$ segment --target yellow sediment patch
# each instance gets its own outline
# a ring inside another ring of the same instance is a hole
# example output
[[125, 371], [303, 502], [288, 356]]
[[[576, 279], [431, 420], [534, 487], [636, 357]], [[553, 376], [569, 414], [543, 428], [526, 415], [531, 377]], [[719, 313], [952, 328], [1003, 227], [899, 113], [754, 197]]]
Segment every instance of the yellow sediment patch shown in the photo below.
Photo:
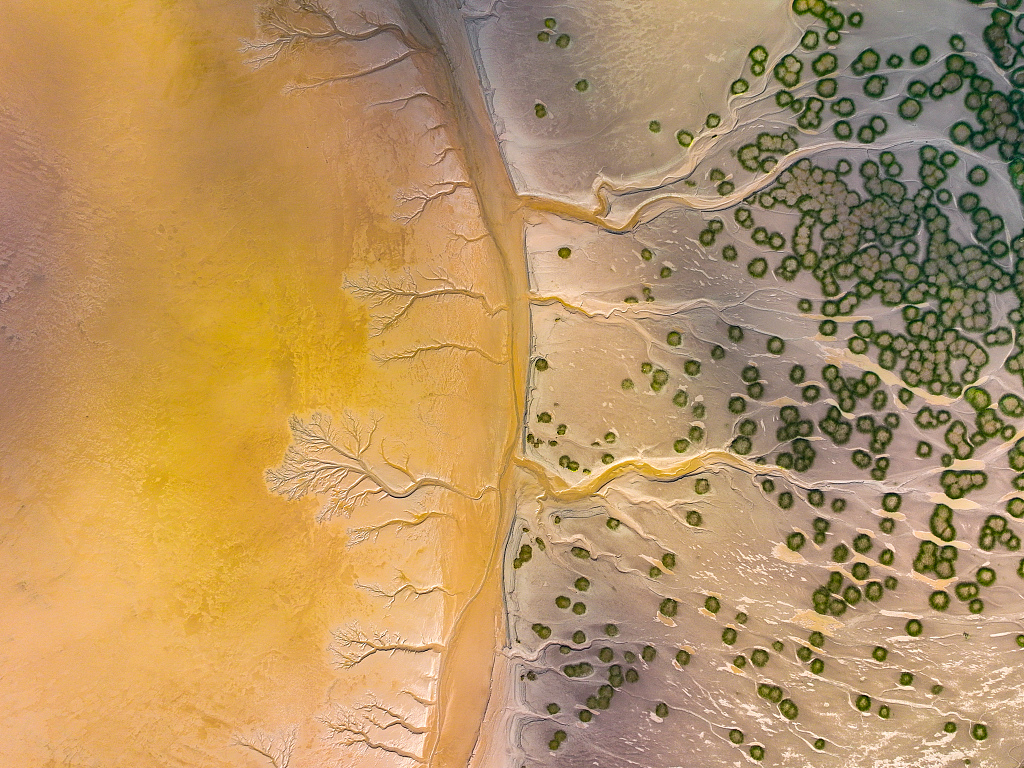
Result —
[[[445, 349], [410, 362], [378, 363], [370, 356], [397, 339], [422, 344], [429, 312], [395, 337], [368, 340], [369, 312], [341, 288], [347, 277], [455, 264], [453, 278], [494, 296], [522, 289], [516, 278], [499, 277], [501, 252], [487, 239], [458, 252], [450, 241], [453, 226], [473, 238], [482, 230], [480, 208], [443, 203], [408, 227], [395, 219], [396, 191], [423, 162], [422, 125], [366, 106], [379, 97], [369, 82], [284, 94], [304, 63], [295, 58], [253, 72], [239, 52], [242, 39], [255, 35], [252, 3], [134, 1], [69, 6], [4, 3], [0, 47], [1, 196], [18, 201], [2, 237], [15, 256], [0, 277], [3, 300], [0, 341], [0, 510], [4, 525], [0, 617], [4, 625], [1, 738], [5, 765], [257, 766], [267, 761], [232, 741], [259, 731], [278, 744], [297, 727], [295, 768], [350, 754], [327, 740], [317, 718], [372, 691], [398, 693], [400, 686], [377, 669], [338, 670], [327, 647], [338, 626], [384, 627], [404, 610], [424, 633], [456, 630], [439, 662], [446, 740], [427, 736], [442, 766], [469, 752], [460, 713], [481, 712], [501, 623], [499, 554], [505, 514], [498, 494], [440, 503], [457, 521], [349, 547], [347, 531], [369, 517], [316, 526], [313, 501], [291, 503], [267, 492], [262, 471], [279, 463], [288, 442], [287, 417], [320, 409], [379, 415], [390, 453], [475, 489], [497, 481], [519, 410], [509, 314], [483, 322], [472, 300], [442, 308], [451, 327], [480, 327], [479, 342], [503, 364]], [[418, 585], [440, 584], [454, 599], [390, 603], [357, 584], [390, 585], [401, 568], [416, 569]], [[416, 696], [430, 700], [429, 680]]]

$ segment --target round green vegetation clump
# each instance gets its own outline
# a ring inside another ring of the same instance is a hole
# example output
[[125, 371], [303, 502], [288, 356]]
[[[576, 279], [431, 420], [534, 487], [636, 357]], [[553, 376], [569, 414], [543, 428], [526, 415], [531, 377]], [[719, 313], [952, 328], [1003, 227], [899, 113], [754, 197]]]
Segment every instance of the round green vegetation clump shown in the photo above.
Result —
[[588, 80], [584, 79], [580, 79], [574, 84], [575, 90], [581, 93], [586, 92], [589, 88], [589, 84]]
[[986, 726], [980, 723], [972, 724], [971, 731], [971, 737], [976, 740], [979, 741], [985, 740], [988, 736], [988, 731]]
[[729, 731], [728, 737], [731, 743], [738, 745], [742, 744], [744, 740], [744, 735], [742, 731], [734, 728]]
[[758, 648], [751, 653], [751, 662], [756, 666], [760, 668], [765, 666], [769, 662], [770, 656], [766, 650]]
[[555, 42], [556, 46], [563, 49], [567, 48], [571, 41], [570, 35], [566, 34], [561, 34], [556, 38]]
[[722, 641], [727, 645], [734, 645], [738, 638], [738, 632], [733, 628], [730, 627], [723, 630], [722, 637]]
[[684, 371], [687, 376], [694, 377], [699, 375], [701, 370], [701, 365], [700, 361], [691, 359], [686, 361], [684, 364]]
[[548, 112], [546, 106], [540, 103], [536, 103], [534, 108], [535, 112], [535, 116], [538, 118], [543, 118], [547, 116]]
[[854, 701], [855, 708], [864, 713], [870, 709], [872, 703], [870, 697], [864, 694], [859, 694]]
[[869, 535], [862, 533], [856, 536], [853, 541], [853, 548], [857, 553], [864, 554], [871, 550], [873, 546], [873, 541]]
[[582, 644], [586, 642], [586, 634], [581, 630], [576, 630], [572, 636], [572, 641], [577, 644]]
[[683, 147], [689, 147], [693, 141], [693, 134], [685, 130], [679, 130], [676, 134], [677, 142]]
[[560, 711], [560, 706], [556, 703], [549, 703], [546, 708], [547, 712], [552, 715], [558, 714]]
[[881, 646], [876, 646], [872, 652], [872, 656], [876, 661], [880, 662], [884, 662], [887, 658], [888, 654], [888, 650]]
[[673, 446], [673, 450], [677, 453], [684, 453], [688, 449], [690, 445], [690, 440], [683, 438], [681, 438], [674, 441]]
[[803, 662], [808, 662], [812, 659], [813, 655], [813, 651], [809, 647], [805, 646], [801, 646], [797, 649], [796, 654], [799, 660]]
[[691, 654], [683, 648], [677, 651], [675, 658], [676, 663], [681, 666], [685, 666], [689, 664], [691, 659]]
[[661, 601], [659, 608], [659, 613], [670, 618], [676, 616], [678, 609], [678, 602], [670, 598], [666, 598]]
[[563, 246], [558, 249], [557, 253], [560, 258], [565, 259], [570, 258], [572, 252], [570, 247]]
[[658, 717], [663, 719], [667, 717], [669, 713], [669, 709], [666, 703], [662, 702], [656, 705], [655, 710], [655, 715]]
[[912, 637], [919, 637], [923, 632], [923, 626], [922, 622], [916, 619], [911, 619], [906, 623], [905, 628], [906, 634]]
[[581, 602], [574, 602], [571, 609], [575, 615], [584, 615], [587, 609], [585, 604]]
[[590, 556], [590, 552], [582, 547], [577, 546], [573, 546], [570, 551], [573, 556], [579, 559], [588, 559]]
[[772, 336], [768, 341], [766, 346], [768, 352], [774, 355], [781, 355], [785, 349], [785, 344], [784, 340], [776, 336]]
[[791, 551], [798, 552], [806, 544], [806, 538], [804, 534], [798, 531], [795, 531], [788, 535], [786, 541], [786, 545]]
[[648, 125], [649, 131], [653, 133], [659, 133], [661, 130], [661, 125], [660, 121], [656, 120], [651, 120]]
[[752, 745], [749, 750], [750, 757], [757, 761], [762, 761], [765, 756], [765, 748], [760, 745]]
[[609, 623], [605, 627], [604, 632], [606, 636], [610, 637], [614, 637], [618, 635], [619, 631], [618, 627], [614, 624]]
[[952, 721], [947, 721], [943, 727], [943, 731], [948, 734], [953, 734], [957, 732], [957, 724]]
[[988, 587], [993, 585], [996, 580], [996, 572], [991, 568], [986, 566], [978, 569], [976, 573], [977, 582], [982, 586]]
[[912, 673], [905, 671], [900, 674], [899, 681], [900, 686], [910, 686], [913, 684], [914, 676]]
[[681, 334], [677, 331], [672, 331], [667, 334], [666, 340], [669, 345], [675, 347], [680, 345], [682, 340]]
[[709, 480], [705, 478], [698, 478], [695, 482], [695, 492], [699, 495], [706, 495], [711, 489]]
[[950, 597], [948, 593], [944, 591], [934, 591], [929, 598], [929, 603], [932, 608], [937, 611], [945, 611], [948, 607], [950, 603]]
[[641, 653], [641, 657], [645, 663], [650, 664], [656, 658], [657, 652], [653, 646], [647, 645], [642, 649]]
[[708, 596], [705, 601], [704, 607], [709, 612], [713, 614], [717, 614], [721, 607], [720, 601], [715, 596]]
[[555, 603], [557, 607], [564, 610], [569, 608], [572, 602], [570, 598], [566, 596], [559, 596], [555, 598]]
[[537, 634], [539, 638], [545, 640], [551, 637], [551, 628], [539, 623], [532, 624], [532, 630]]
[[810, 669], [813, 674], [820, 675], [824, 672], [824, 664], [823, 660], [819, 658], [815, 658], [810, 665]]
[[817, 648], [821, 648], [824, 644], [825, 638], [823, 634], [818, 631], [813, 631], [809, 636], [808, 642], [813, 646]]
[[600, 660], [604, 663], [610, 663], [614, 658], [614, 653], [612, 649], [608, 647], [604, 647], [600, 649], [598, 655]]
[[883, 719], [889, 719], [891, 716], [891, 710], [889, 706], [884, 704], [879, 707], [878, 712], [878, 716]]

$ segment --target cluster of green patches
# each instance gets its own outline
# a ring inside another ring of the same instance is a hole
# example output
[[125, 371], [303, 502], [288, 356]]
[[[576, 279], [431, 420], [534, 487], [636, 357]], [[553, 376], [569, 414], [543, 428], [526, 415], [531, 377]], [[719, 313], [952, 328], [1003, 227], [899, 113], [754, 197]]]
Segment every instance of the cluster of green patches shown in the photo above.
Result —
[[792, 54], [787, 54], [777, 63], [773, 71], [774, 78], [785, 88], [791, 89], [796, 87], [800, 82], [803, 63], [800, 58]]
[[851, 69], [855, 75], [860, 76], [876, 71], [881, 63], [881, 59], [878, 53], [872, 48], [868, 48], [860, 52], [851, 64]]
[[741, 370], [740, 378], [746, 386], [747, 396], [754, 400], [759, 400], [764, 396], [765, 388], [763, 379], [757, 366], [753, 364], [749, 364]]
[[992, 514], [987, 517], [979, 532], [978, 546], [985, 551], [992, 551], [998, 544], [1003, 546], [1010, 551], [1018, 551], [1021, 546], [1021, 540], [1009, 526], [1005, 516]]
[[716, 217], [709, 220], [704, 228], [698, 235], [698, 241], [702, 247], [709, 248], [714, 245], [716, 237], [724, 228], [724, 224], [721, 219]]
[[[843, 572], [836, 570], [831, 572], [827, 583], [815, 589], [811, 595], [811, 606], [817, 614], [839, 617], [845, 614], [846, 610], [859, 604], [864, 595], [859, 585], [845, 582]], [[849, 551], [846, 545], [840, 544], [833, 551], [833, 561], [844, 562], [849, 559]], [[867, 597], [874, 602], [881, 598], [881, 592], [878, 593], [877, 599], [871, 596], [875, 590], [875, 586], [879, 589], [883, 586], [878, 582], [870, 582], [865, 586], [865, 590], [870, 590]], [[854, 565], [860, 576], [868, 577], [870, 571], [865, 563], [859, 562]], [[804, 661], [810, 660], [810, 649], [798, 650], [798, 656]], [[811, 670], [819, 675], [824, 668], [823, 662], [814, 665], [819, 671]], [[821, 646], [813, 641], [817, 638], [812, 638], [812, 645]], [[846, 551], [836, 553], [840, 547]]]
[[952, 499], [961, 499], [970, 492], [984, 488], [987, 483], [987, 474], [979, 470], [944, 470], [940, 476], [940, 483], [947, 496]]
[[[775, 251], [780, 251], [784, 249], [786, 244], [785, 236], [778, 232], [769, 232], [764, 226], [758, 226], [753, 229], [751, 233], [751, 239], [756, 245], [765, 246]], [[763, 273], [755, 276], [759, 277], [763, 276]]]
[[564, 676], [572, 678], [582, 678], [590, 676], [594, 671], [594, 666], [587, 662], [578, 662], [580, 663], [565, 665], [562, 669]]
[[956, 537], [956, 530], [953, 524], [954, 516], [954, 512], [952, 508], [945, 504], [940, 504], [936, 505], [930, 518], [930, 529], [932, 534], [944, 542], [952, 542]]
[[979, 614], [983, 612], [984, 608], [984, 604], [980, 596], [980, 587], [978, 583], [973, 581], [965, 581], [957, 584], [953, 592], [961, 602], [967, 603], [969, 611], [973, 614]]
[[814, 531], [814, 543], [819, 546], [823, 546], [830, 528], [830, 522], [828, 519], [821, 517], [817, 517], [812, 522], [812, 527]]
[[513, 561], [513, 568], [517, 569], [521, 568], [524, 564], [529, 562], [532, 559], [533, 549], [530, 544], [522, 544], [516, 557]]
[[799, 115], [797, 119], [797, 124], [799, 128], [805, 131], [815, 131], [821, 127], [822, 121], [822, 114], [825, 104], [822, 99], [815, 97], [807, 97], [804, 101], [803, 110]]
[[998, 404], [999, 409], [1003, 415], [1012, 418], [1020, 418], [1024, 417], [1024, 400], [1015, 394], [1011, 393], [1007, 393], [1000, 398]]
[[956, 547], [950, 545], [940, 546], [931, 540], [925, 540], [920, 543], [918, 552], [913, 564], [914, 571], [924, 574], [932, 574], [936, 579], [944, 580], [956, 577], [956, 570], [955, 565], [958, 558], [958, 551]]
[[559, 457], [559, 466], [572, 472], [577, 472], [580, 468], [580, 463], [567, 454], [565, 454]]
[[777, 439], [781, 442], [790, 442], [790, 451], [782, 451], [775, 457], [776, 464], [785, 469], [792, 469], [798, 472], [805, 472], [811, 469], [816, 457], [816, 452], [808, 438], [814, 433], [814, 424], [812, 420], [802, 418], [799, 410], [796, 406], [788, 405], [782, 407], [779, 412], [781, 423], [776, 433]]
[[[836, 44], [840, 41], [839, 31], [843, 29], [846, 21], [844, 14], [826, 0], [793, 0], [792, 9], [798, 15], [810, 15], [822, 21], [826, 26], [825, 41], [830, 44]], [[862, 24], [862, 15], [859, 20]]]
[[[861, 166], [868, 198], [862, 200], [835, 172], [813, 166], [807, 159], [780, 175], [775, 187], [757, 198], [765, 206], [781, 205], [799, 210], [802, 216], [792, 239], [795, 260], [816, 276], [827, 299], [821, 306], [826, 317], [852, 314], [862, 300], [878, 295], [886, 305], [897, 306], [903, 303], [921, 304], [933, 297], [942, 303], [941, 311], [924, 311], [913, 305], [903, 312], [906, 334], [879, 328], [853, 345], [866, 353], [875, 346], [879, 365], [890, 370], [900, 367], [903, 379], [911, 386], [925, 386], [931, 392], [952, 394], [955, 388], [973, 382], [988, 359], [985, 349], [958, 330], [984, 331], [991, 319], [988, 294], [1009, 288], [1010, 277], [977, 246], [960, 247], [948, 235], [949, 221], [932, 205], [926, 189], [912, 195], [903, 183], [883, 176], [874, 162]], [[927, 147], [921, 152], [927, 179], [934, 184], [932, 170], [944, 171], [939, 151]], [[925, 261], [920, 260], [918, 244], [911, 238], [925, 221], [931, 234]], [[825, 241], [820, 249], [810, 248], [815, 232]], [[843, 281], [856, 280], [854, 288], [843, 293]], [[966, 364], [957, 376], [952, 366], [962, 359]], [[878, 243], [861, 248], [865, 236]]]
[[563, 730], [559, 729], [554, 732], [552, 738], [548, 744], [549, 750], [553, 751], [557, 751], [561, 745], [566, 739], [568, 734]]
[[752, 443], [751, 438], [757, 433], [757, 423], [750, 419], [744, 419], [737, 424], [737, 430], [739, 434], [734, 438], [731, 444], [730, 449], [738, 455], [744, 456], [749, 454], [752, 449]]
[[[796, 141], [788, 130], [778, 134], [763, 132], [759, 134], [755, 142], [742, 145], [737, 153], [737, 158], [741, 166], [747, 171], [769, 173], [777, 166], [779, 155], [788, 154], [796, 150], [798, 146]], [[739, 223], [741, 215], [737, 209], [736, 216]], [[749, 225], [748, 229], [754, 225], [751, 219]], [[744, 209], [749, 215], [749, 209]]]

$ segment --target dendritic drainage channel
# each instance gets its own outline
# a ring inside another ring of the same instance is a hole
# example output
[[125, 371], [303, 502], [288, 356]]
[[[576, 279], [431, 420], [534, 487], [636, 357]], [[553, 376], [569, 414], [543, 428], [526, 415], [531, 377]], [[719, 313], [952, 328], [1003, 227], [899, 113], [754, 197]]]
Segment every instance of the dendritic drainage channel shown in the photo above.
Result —
[[[652, 165], [637, 168], [635, 183], [595, 185], [598, 207], [544, 204], [540, 192], [525, 237], [532, 291], [533, 359], [520, 462], [545, 491], [521, 505], [505, 559], [506, 593], [517, 679], [512, 764], [526, 766], [983, 766], [1016, 768], [1024, 758], [1024, 562], [1020, 538], [1024, 533], [1024, 233], [1024, 18], [1017, 0], [877, 3], [860, 8], [814, 0], [780, 8], [795, 44], [758, 41], [701, 120], [685, 120], [659, 101], [635, 116], [629, 146], [650, 140]], [[538, 48], [532, 81], [505, 84], [487, 74], [499, 137], [516, 179], [544, 175], [516, 168], [531, 130], [550, 139], [552, 120], [576, 110], [584, 123], [609, 64], [582, 49], [579, 11], [523, 3], [504, 30], [518, 49]], [[475, 21], [477, 38], [494, 42], [510, 3]], [[482, 72], [493, 54], [480, 47]], [[501, 89], [536, 90], [533, 98]]]

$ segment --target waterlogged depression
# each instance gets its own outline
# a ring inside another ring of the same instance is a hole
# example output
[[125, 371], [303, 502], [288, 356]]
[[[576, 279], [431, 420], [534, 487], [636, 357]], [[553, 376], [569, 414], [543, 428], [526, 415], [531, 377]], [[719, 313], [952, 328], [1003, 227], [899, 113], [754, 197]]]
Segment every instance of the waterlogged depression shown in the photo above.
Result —
[[498, 139], [513, 179], [532, 206], [523, 238], [531, 283], [533, 350], [520, 465], [536, 479], [536, 493], [522, 493], [504, 564], [516, 699], [512, 741], [518, 765], [644, 765], [1017, 766], [1024, 758], [1018, 723], [1024, 722], [1024, 558], [1024, 385], [1021, 194], [1024, 189], [1024, 18], [1014, 1], [847, 5], [798, 0], [743, 9], [720, 4], [719, 19], [688, 21], [673, 2], [640, 7], [501, 4], [469, 24]]

